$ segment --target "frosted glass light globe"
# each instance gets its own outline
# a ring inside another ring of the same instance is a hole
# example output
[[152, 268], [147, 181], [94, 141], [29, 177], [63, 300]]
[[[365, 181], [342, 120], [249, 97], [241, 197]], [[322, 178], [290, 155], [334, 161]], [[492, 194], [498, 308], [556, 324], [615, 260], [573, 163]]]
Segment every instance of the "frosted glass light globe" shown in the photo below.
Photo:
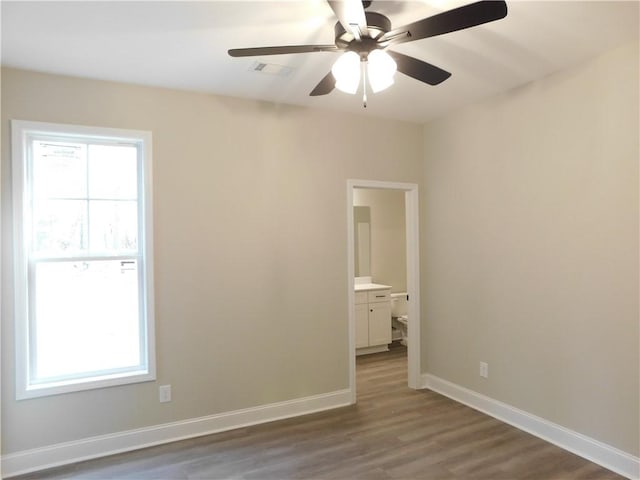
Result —
[[335, 87], [344, 92], [352, 94], [355, 94], [358, 88], [360, 81], [360, 56], [356, 53], [352, 51], [348, 51], [339, 57], [331, 69], [332, 73], [336, 80]]
[[368, 54], [368, 76], [369, 82], [374, 93], [384, 90], [394, 83], [394, 78], [397, 68], [396, 63], [390, 55], [382, 50], [374, 50]]

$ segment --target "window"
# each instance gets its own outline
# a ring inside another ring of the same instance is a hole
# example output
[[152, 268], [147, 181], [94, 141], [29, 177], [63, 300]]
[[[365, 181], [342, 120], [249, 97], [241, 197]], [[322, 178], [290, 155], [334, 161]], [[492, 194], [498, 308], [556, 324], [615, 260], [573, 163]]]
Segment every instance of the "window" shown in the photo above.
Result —
[[18, 121], [13, 120], [12, 127], [16, 339], [16, 379], [18, 399], [96, 388], [155, 379], [153, 320], [153, 299], [151, 201], [151, 133], [145, 132]]

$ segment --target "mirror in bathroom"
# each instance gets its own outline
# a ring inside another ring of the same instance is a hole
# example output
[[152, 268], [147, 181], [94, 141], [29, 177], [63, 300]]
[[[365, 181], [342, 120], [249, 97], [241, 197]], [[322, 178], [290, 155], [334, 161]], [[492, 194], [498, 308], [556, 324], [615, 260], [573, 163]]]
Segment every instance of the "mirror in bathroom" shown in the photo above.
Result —
[[354, 241], [355, 277], [371, 276], [370, 269], [370, 207], [366, 206], [354, 206]]

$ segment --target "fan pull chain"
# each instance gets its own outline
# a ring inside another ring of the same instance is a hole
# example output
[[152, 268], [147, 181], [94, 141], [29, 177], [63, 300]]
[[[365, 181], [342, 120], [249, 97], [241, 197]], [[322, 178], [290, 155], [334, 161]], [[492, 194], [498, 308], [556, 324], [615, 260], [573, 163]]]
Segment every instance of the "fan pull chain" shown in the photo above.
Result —
[[366, 60], [362, 60], [361, 63], [362, 74], [363, 96], [363, 108], [367, 108], [367, 103], [366, 84], [366, 74], [367, 70], [366, 65]]

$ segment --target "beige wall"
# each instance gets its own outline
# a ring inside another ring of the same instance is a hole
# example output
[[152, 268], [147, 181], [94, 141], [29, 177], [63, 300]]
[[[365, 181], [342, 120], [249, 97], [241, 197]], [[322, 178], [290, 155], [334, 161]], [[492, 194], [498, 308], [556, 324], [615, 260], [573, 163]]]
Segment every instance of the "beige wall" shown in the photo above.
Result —
[[[61, 442], [340, 390], [348, 387], [346, 179], [350, 178], [420, 182], [422, 155], [422, 128], [412, 124], [199, 94], [53, 76], [8, 69], [2, 71], [2, 196], [3, 239], [2, 318], [2, 452], [9, 453]], [[9, 118], [148, 130], [153, 132], [153, 162], [156, 314], [158, 381], [16, 402], [14, 398], [10, 211]], [[173, 402], [159, 405], [157, 385], [172, 384]], [[360, 155], [364, 144], [369, 154]]]
[[371, 275], [374, 282], [380, 283], [392, 286], [392, 292], [406, 292], [406, 230], [405, 207], [405, 192], [398, 190], [359, 188], [354, 190], [354, 206], [369, 206], [371, 219]]
[[[585, 64], [464, 109], [424, 126], [426, 158], [422, 208], [423, 314], [423, 372], [427, 372], [502, 401], [638, 456], [639, 452], [639, 282], [638, 257], [639, 199], [638, 44], [633, 42]], [[489, 362], [489, 379], [479, 378], [479, 361]]]

